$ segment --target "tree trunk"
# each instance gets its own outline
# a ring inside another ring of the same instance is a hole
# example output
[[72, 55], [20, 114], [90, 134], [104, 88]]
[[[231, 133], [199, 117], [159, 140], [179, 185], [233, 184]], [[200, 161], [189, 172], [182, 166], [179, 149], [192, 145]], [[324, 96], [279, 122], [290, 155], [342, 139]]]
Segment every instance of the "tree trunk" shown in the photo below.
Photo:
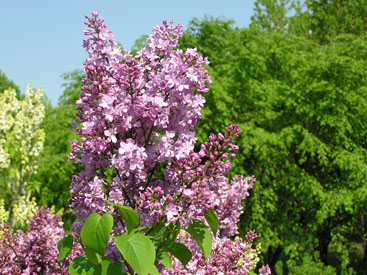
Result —
[[365, 241], [363, 242], [364, 248], [364, 253], [363, 262], [363, 266], [367, 267], [367, 241]]
[[331, 240], [331, 238], [329, 230], [323, 230], [318, 232], [318, 250], [320, 254], [320, 258], [324, 265], [328, 265], [328, 246]]
[[278, 246], [274, 252], [273, 254], [273, 247], [271, 246], [269, 246], [267, 253], [267, 261], [269, 265], [270, 269], [274, 270], [276, 264], [282, 251], [282, 250], [281, 246]]

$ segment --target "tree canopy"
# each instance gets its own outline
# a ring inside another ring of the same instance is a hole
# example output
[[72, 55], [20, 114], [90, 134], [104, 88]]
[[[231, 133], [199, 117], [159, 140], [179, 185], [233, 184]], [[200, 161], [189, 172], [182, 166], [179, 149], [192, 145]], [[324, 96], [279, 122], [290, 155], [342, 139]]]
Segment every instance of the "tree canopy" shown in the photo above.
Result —
[[76, 164], [68, 162], [68, 156], [71, 151], [70, 144], [72, 140], [78, 138], [73, 130], [71, 122], [76, 118], [76, 101], [79, 97], [82, 85], [81, 80], [83, 76], [83, 71], [76, 70], [62, 75], [65, 82], [63, 95], [59, 99], [58, 106], [54, 107], [50, 106], [46, 108], [45, 117], [40, 127], [44, 129], [46, 133], [44, 148], [40, 156], [40, 160], [38, 173], [32, 177], [38, 184], [37, 198], [39, 205], [45, 204], [49, 206], [55, 205], [55, 211], [65, 210], [66, 212], [63, 218], [67, 225], [71, 225], [71, 218], [73, 215], [69, 209], [68, 204], [68, 200], [70, 197], [70, 184], [72, 175], [75, 174], [78, 168]]
[[[228, 121], [234, 121], [240, 124], [241, 134], [239, 139], [240, 159], [235, 166], [239, 170], [255, 176], [257, 180], [252, 195], [245, 203], [246, 214], [242, 217], [241, 230], [255, 229], [260, 235], [262, 247], [267, 252], [266, 261], [273, 267], [281, 259], [288, 261], [285, 271], [295, 265], [301, 265], [307, 254], [315, 261], [319, 258], [326, 266], [329, 262], [329, 247], [338, 252], [338, 270], [347, 271], [349, 266], [348, 247], [354, 239], [360, 242], [366, 235], [366, 225], [362, 229], [360, 220], [365, 218], [367, 165], [366, 160], [366, 100], [367, 78], [365, 73], [367, 49], [367, 35], [340, 32], [337, 36], [331, 36], [327, 43], [320, 38], [287, 27], [293, 19], [306, 18], [305, 14], [298, 13], [286, 20], [281, 20], [285, 15], [283, 6], [276, 8], [270, 5], [284, 4], [290, 1], [257, 1], [266, 4], [280, 17], [272, 23], [265, 24], [256, 16], [250, 28], [235, 28], [230, 20], [207, 18], [192, 21], [184, 39], [184, 46], [197, 45], [198, 51], [209, 57], [211, 64], [209, 69], [213, 80], [203, 114], [204, 118], [196, 130], [203, 134], [209, 130], [215, 132], [223, 128]], [[313, 9], [307, 16], [312, 17], [317, 13]], [[284, 29], [279, 32], [278, 23]], [[355, 229], [358, 225], [358, 235]]]

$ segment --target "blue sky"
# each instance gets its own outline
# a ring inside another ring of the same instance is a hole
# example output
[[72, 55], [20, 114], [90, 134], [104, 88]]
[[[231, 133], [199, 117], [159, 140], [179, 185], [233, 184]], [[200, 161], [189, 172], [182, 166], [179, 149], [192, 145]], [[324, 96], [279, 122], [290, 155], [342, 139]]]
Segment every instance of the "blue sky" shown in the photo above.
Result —
[[62, 93], [62, 83], [61, 74], [80, 68], [87, 55], [82, 46], [84, 23], [84, 14], [90, 14], [94, 9], [104, 18], [108, 27], [114, 34], [117, 41], [121, 42], [125, 49], [130, 49], [136, 39], [145, 34], [150, 34], [154, 25], [161, 23], [163, 19], [169, 20], [173, 19], [175, 23], [181, 22], [185, 28], [193, 17], [201, 18], [205, 15], [220, 16], [235, 20], [238, 27], [248, 27], [253, 10], [255, 0], [229, 0], [225, 1], [211, 0], [196, 0], [174, 1], [159, 0], [153, 1], [143, 0], [139, 1], [115, 0], [104, 1], [90, 0], [63, 1], [49, 0], [0, 0], [0, 23], [2, 27], [0, 39], [0, 69], [24, 91], [29, 82], [37, 89], [43, 84], [47, 96], [55, 107], [59, 97]]

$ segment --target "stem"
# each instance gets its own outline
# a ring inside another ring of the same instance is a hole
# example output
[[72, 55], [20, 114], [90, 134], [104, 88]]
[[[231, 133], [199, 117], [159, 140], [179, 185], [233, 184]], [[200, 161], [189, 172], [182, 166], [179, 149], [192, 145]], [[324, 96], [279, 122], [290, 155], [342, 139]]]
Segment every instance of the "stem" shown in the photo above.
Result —
[[126, 199], [127, 199], [130, 206], [131, 207], [134, 209], [134, 205], [131, 201], [124, 187], [122, 187], [122, 190]]
[[[168, 235], [165, 239], [158, 247], [156, 250], [156, 256], [158, 255], [159, 251], [166, 242], [167, 242], [170, 235]], [[176, 220], [174, 227], [170, 233], [174, 232], [176, 229], [179, 222], [177, 221]]]
[[[150, 129], [148, 136], [145, 142], [144, 146], [145, 148], [148, 144], [150, 138], [153, 131], [154, 126], [154, 122], [153, 120], [152, 127]], [[156, 115], [155, 119], [157, 119], [157, 116], [159, 115]]]
[[131, 275], [134, 275], [135, 273], [131, 266], [128, 264], [126, 260], [125, 259], [124, 263], [127, 268], [129, 271]]
[[132, 183], [133, 195], [136, 196], [136, 182], [135, 173], [132, 173]]
[[145, 235], [148, 235], [156, 226], [162, 222], [163, 223], [165, 223], [167, 219], [166, 215], [165, 217], [164, 215], [162, 221], [159, 222], [155, 224], [157, 225], [151, 227], [150, 229], [146, 231]]
[[[200, 178], [204, 172], [206, 170], [213, 164], [216, 159], [215, 159], [211, 161], [210, 161], [198, 175], [186, 186], [186, 188], [190, 188], [192, 184]], [[176, 197], [177, 201], [182, 195], [184, 190], [182, 190]], [[174, 195], [173, 197], [175, 197]]]
[[157, 165], [157, 161], [155, 165], [156, 166], [154, 166], [150, 172], [150, 173], [147, 180], [146, 184], [144, 188], [144, 191], [142, 192], [145, 192], [153, 176], [155, 169]]

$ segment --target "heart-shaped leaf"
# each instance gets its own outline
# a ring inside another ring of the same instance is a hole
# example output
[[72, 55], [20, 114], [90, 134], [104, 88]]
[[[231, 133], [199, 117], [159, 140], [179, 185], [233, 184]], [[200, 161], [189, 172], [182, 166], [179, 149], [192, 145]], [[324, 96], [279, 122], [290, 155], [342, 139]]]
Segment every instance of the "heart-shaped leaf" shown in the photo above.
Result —
[[107, 213], [102, 216], [96, 213], [92, 213], [87, 219], [84, 224], [81, 231], [81, 238], [87, 247], [91, 248], [96, 252], [102, 255], [106, 248], [110, 232], [113, 226], [113, 217]]
[[107, 204], [112, 205], [110, 206], [116, 207], [118, 208], [121, 214], [121, 215], [125, 222], [129, 231], [133, 230], [139, 223], [139, 214], [135, 211], [125, 206], [116, 204], [111, 202], [107, 201]]
[[73, 243], [73, 238], [70, 234], [59, 241], [57, 245], [59, 251], [59, 255], [57, 261], [59, 262], [63, 260], [68, 256], [72, 249]]
[[155, 248], [151, 240], [147, 237], [139, 233], [135, 234], [129, 234], [125, 233], [120, 236], [115, 238], [115, 243], [118, 249], [121, 253], [124, 258], [129, 264], [133, 269], [136, 272], [141, 275], [144, 275], [152, 272], [152, 267], [155, 261]]

